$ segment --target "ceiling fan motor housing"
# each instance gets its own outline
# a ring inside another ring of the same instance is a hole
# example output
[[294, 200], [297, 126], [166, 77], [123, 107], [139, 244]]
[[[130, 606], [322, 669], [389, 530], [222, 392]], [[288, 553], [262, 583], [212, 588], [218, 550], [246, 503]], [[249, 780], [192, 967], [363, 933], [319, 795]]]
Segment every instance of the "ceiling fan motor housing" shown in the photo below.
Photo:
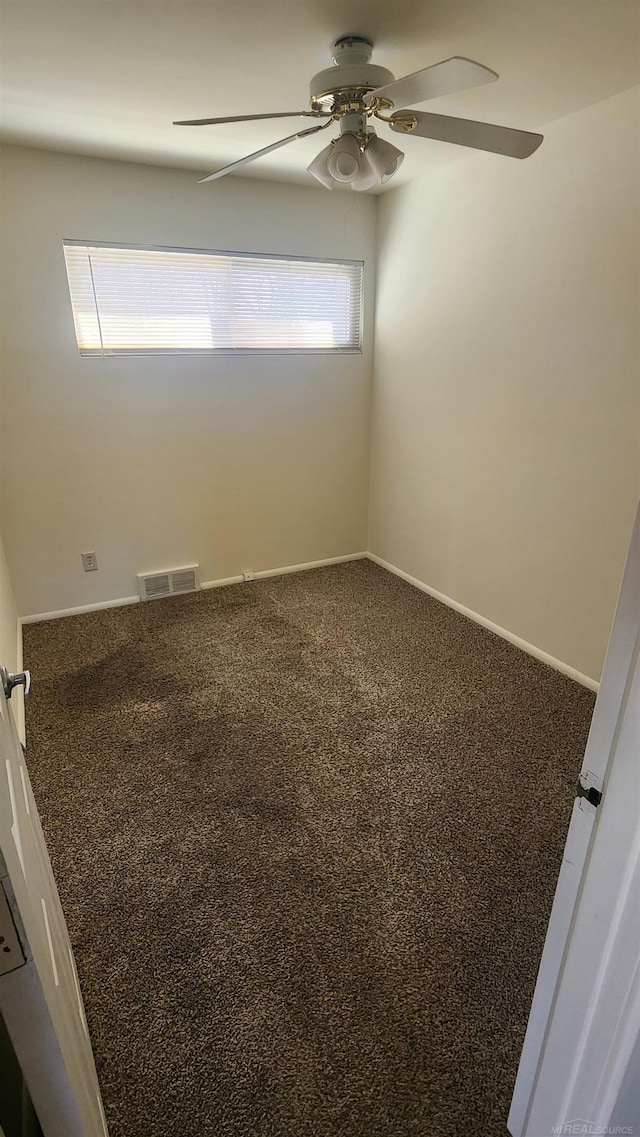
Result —
[[332, 111], [347, 103], [360, 103], [366, 93], [394, 81], [394, 74], [387, 69], [370, 63], [372, 44], [363, 37], [347, 36], [336, 41], [333, 51], [334, 66], [321, 71], [312, 78], [310, 85], [310, 99], [312, 110]]

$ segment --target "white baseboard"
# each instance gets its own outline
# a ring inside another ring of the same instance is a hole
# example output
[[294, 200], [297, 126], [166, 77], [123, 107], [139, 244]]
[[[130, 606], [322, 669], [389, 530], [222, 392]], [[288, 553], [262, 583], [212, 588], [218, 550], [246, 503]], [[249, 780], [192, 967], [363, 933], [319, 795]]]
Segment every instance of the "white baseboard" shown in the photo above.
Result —
[[215, 588], [224, 587], [235, 584], [243, 583], [244, 579], [243, 575], [235, 575], [230, 577], [217, 579], [210, 581], [204, 581], [200, 583], [200, 589], [205, 590]]
[[[136, 595], [46, 612], [19, 617], [19, 625], [41, 622], [125, 605], [140, 603], [140, 597]], [[264, 570], [256, 571], [254, 575], [256, 580], [328, 566], [367, 558], [369, 554], [364, 551], [310, 562]], [[244, 582], [242, 574], [201, 583], [201, 589], [217, 588]]]
[[[368, 558], [369, 554], [364, 552], [329, 558], [271, 569], [254, 571], [255, 580], [305, 571], [327, 566]], [[244, 583], [243, 574], [211, 581], [201, 582], [201, 589], [215, 588], [238, 583]]]
[[20, 623], [22, 625], [40, 622], [96, 611], [113, 607], [123, 606], [140, 602], [140, 596], [131, 596], [77, 606], [48, 612], [38, 613], [19, 617]]
[[272, 570], [257, 571], [255, 574], [256, 579], [276, 576], [308, 570], [368, 558], [368, 552], [361, 552], [359, 553], [329, 558], [307, 563], [303, 563]]
[[369, 552], [368, 559], [454, 610], [506, 640], [523, 651], [595, 692], [599, 691], [599, 682], [584, 674], [497, 624], [433, 588], [374, 554]]

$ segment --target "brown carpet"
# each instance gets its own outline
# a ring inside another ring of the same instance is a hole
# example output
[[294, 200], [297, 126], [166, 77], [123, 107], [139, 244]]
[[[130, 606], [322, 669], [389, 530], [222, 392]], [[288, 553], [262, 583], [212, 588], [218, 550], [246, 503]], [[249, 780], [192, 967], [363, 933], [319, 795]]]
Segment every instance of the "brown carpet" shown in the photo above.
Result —
[[28, 708], [28, 760], [76, 955], [112, 1137], [502, 1137], [593, 703], [592, 694], [367, 561], [25, 627], [25, 659], [35, 682]]

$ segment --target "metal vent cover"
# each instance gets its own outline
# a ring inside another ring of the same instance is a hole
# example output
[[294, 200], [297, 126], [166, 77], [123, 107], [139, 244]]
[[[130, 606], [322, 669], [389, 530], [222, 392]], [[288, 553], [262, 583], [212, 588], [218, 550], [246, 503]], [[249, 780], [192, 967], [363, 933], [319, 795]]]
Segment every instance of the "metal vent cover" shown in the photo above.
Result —
[[137, 578], [141, 600], [150, 600], [200, 590], [199, 571], [199, 565], [194, 565], [161, 572], [138, 574]]

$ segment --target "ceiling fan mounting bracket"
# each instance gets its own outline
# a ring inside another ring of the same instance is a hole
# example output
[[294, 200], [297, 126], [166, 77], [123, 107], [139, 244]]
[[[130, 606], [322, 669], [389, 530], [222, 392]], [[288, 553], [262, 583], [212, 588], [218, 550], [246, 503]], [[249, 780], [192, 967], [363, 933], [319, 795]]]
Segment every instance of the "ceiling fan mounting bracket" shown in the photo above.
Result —
[[369, 64], [373, 50], [373, 43], [364, 36], [346, 35], [337, 39], [334, 43], [332, 53], [332, 58], [335, 65], [340, 66], [350, 64]]

